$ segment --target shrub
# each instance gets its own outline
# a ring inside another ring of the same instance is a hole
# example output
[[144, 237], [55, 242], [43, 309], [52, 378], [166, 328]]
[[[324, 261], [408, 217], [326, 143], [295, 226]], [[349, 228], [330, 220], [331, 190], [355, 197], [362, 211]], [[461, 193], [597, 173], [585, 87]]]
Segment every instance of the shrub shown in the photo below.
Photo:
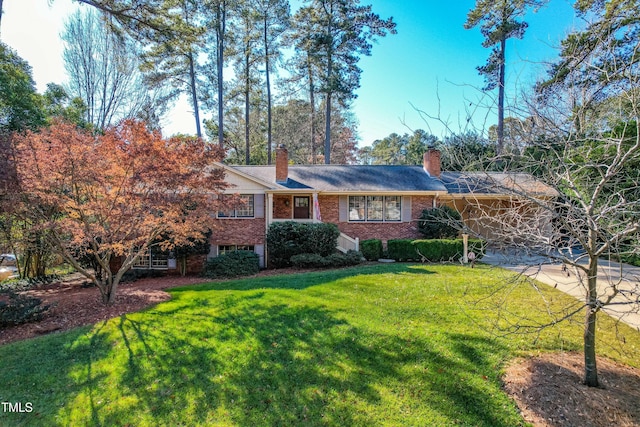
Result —
[[8, 301], [0, 301], [0, 327], [17, 325], [42, 319], [44, 313], [52, 306], [48, 305], [42, 305], [42, 301], [38, 298], [9, 291], [7, 293], [8, 297]]
[[310, 253], [305, 253], [292, 256], [290, 260], [292, 265], [297, 268], [320, 268], [329, 267], [329, 261], [324, 257], [318, 254]]
[[316, 254], [308, 253], [295, 255], [291, 257], [291, 261], [292, 265], [298, 268], [332, 268], [350, 266], [356, 265], [362, 263], [362, 254], [357, 251], [350, 250], [345, 254], [336, 252], [325, 257]]
[[419, 256], [416, 251], [414, 246], [412, 244], [412, 240], [408, 239], [392, 239], [387, 242], [387, 249], [389, 258], [393, 259], [397, 261], [407, 261], [418, 260]]
[[352, 266], [357, 265], [363, 262], [364, 257], [362, 253], [360, 251], [350, 250], [345, 254], [348, 264], [346, 265]]
[[367, 240], [360, 241], [360, 249], [364, 258], [370, 261], [374, 261], [382, 258], [383, 254], [383, 248], [382, 241], [378, 239], [371, 239]]
[[[427, 239], [425, 240], [414, 240], [412, 244], [419, 256], [430, 262], [451, 261], [458, 261], [462, 258], [464, 250], [463, 239], [457, 239], [452, 240], [444, 239]], [[482, 257], [484, 251], [485, 241], [470, 239], [468, 242], [468, 251], [476, 253], [476, 261]]]
[[162, 277], [165, 275], [165, 271], [161, 270], [149, 269], [130, 269], [124, 273], [122, 277], [121, 282], [126, 283], [134, 282], [140, 279], [147, 278], [151, 278]]
[[249, 251], [232, 251], [207, 261], [203, 275], [210, 278], [231, 278], [241, 276], [246, 276], [256, 274], [260, 271], [259, 264], [259, 257], [256, 253]]
[[416, 252], [428, 262], [451, 261], [459, 260], [462, 256], [463, 252], [463, 241], [459, 239], [455, 240], [435, 239], [427, 239], [425, 240], [415, 240], [413, 243]]
[[336, 225], [328, 223], [309, 224], [299, 223], [292, 221], [285, 221], [271, 224], [267, 233], [267, 244], [270, 263], [277, 268], [291, 265], [291, 257], [295, 255], [313, 253], [325, 257], [329, 255], [335, 251], [337, 244], [337, 239], [340, 233]]
[[463, 226], [460, 213], [451, 207], [445, 206], [423, 210], [418, 222], [418, 230], [428, 239], [446, 239], [456, 238], [460, 230]]
[[20, 292], [23, 291], [28, 290], [34, 287], [41, 285], [49, 284], [54, 282], [60, 280], [60, 276], [55, 274], [49, 275], [41, 276], [30, 278], [16, 279], [12, 279], [4, 281], [0, 284], [0, 293]]

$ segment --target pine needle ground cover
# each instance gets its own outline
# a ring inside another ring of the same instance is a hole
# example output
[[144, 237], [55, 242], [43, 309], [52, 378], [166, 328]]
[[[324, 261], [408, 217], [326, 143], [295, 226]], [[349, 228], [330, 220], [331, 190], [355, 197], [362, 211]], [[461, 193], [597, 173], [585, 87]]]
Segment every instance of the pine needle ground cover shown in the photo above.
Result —
[[[316, 426], [435, 425], [514, 426], [525, 425], [514, 404], [501, 389], [500, 377], [505, 364], [515, 356], [540, 351], [581, 350], [581, 313], [571, 322], [540, 331], [523, 327], [505, 336], [504, 329], [516, 324], [542, 324], [549, 321], [548, 308], [571, 307], [572, 299], [558, 292], [515, 281], [503, 270], [481, 266], [471, 269], [458, 266], [395, 264], [373, 265], [339, 270], [221, 282], [173, 289], [172, 300], [142, 312], [122, 316], [92, 326], [0, 347], [0, 402], [31, 403], [31, 412], [0, 412], [0, 425], [97, 425]], [[636, 367], [640, 356], [640, 334], [601, 315], [600, 332], [600, 353]]]

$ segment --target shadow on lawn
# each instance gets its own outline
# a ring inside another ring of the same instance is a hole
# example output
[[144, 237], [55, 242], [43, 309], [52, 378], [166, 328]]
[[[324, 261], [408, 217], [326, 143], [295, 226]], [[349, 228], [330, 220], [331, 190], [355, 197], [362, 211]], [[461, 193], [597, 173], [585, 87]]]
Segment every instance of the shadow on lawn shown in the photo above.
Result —
[[[383, 421], [403, 424], [411, 414], [400, 414], [400, 408], [429, 406], [442, 415], [463, 424], [498, 426], [513, 425], [513, 417], [506, 421], [504, 403], [493, 396], [500, 386], [487, 387], [482, 375], [495, 369], [486, 358], [496, 350], [495, 343], [476, 337], [464, 335], [449, 336], [454, 352], [447, 356], [435, 350], [429, 340], [376, 334], [356, 328], [326, 309], [293, 304], [270, 304], [253, 297], [251, 302], [239, 297], [235, 305], [228, 300], [226, 309], [194, 324], [189, 308], [183, 308], [184, 313], [132, 318], [123, 315], [119, 327], [129, 353], [128, 363], [117, 387], [126, 395], [135, 396], [137, 407], [102, 413], [104, 425], [132, 418], [131, 411], [145, 411], [159, 424], [178, 422], [187, 419], [192, 423], [204, 425], [225, 421], [244, 426], [308, 425], [374, 425]], [[457, 376], [477, 372], [478, 384]], [[189, 325], [181, 331], [176, 324]], [[424, 402], [422, 396], [435, 396]]]
[[269, 289], [304, 289], [315, 286], [326, 284], [334, 281], [351, 277], [385, 274], [435, 274], [427, 269], [428, 265], [400, 263], [392, 264], [378, 264], [312, 272], [301, 271], [301, 273], [276, 275], [263, 277], [242, 278], [191, 286], [186, 286], [170, 289], [170, 292], [175, 293], [190, 291], [229, 290], [251, 290], [260, 288]]
[[[154, 424], [159, 425], [207, 425], [223, 423], [245, 426], [310, 425], [424, 425], [423, 413], [435, 413], [454, 424], [496, 426], [512, 426], [519, 420], [507, 398], [496, 398], [500, 393], [499, 381], [485, 378], [496, 370], [491, 356], [503, 350], [495, 342], [469, 334], [411, 335], [387, 334], [357, 327], [346, 320], [344, 314], [287, 294], [262, 292], [232, 293], [213, 302], [206, 298], [182, 298], [176, 289], [177, 299], [150, 311], [122, 316], [89, 334], [75, 338], [79, 343], [70, 346], [56, 376], [68, 377], [55, 384], [74, 383], [64, 394], [61, 414], [85, 411], [84, 425]], [[300, 289], [353, 275], [351, 269], [333, 271], [328, 278], [324, 272], [304, 280], [282, 280], [284, 276], [262, 279], [257, 287], [263, 289], [265, 280], [275, 288]], [[242, 281], [208, 284], [205, 289], [252, 289]], [[390, 269], [393, 274], [430, 272], [400, 264]], [[377, 274], [376, 269], [359, 269], [358, 274]], [[60, 423], [50, 413], [43, 424]], [[35, 382], [43, 380], [37, 376], [26, 380]]]

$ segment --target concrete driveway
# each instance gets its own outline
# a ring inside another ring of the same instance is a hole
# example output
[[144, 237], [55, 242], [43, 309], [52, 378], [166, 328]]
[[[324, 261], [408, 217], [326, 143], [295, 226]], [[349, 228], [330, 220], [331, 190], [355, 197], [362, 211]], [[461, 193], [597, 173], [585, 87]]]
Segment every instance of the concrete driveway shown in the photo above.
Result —
[[[534, 256], [522, 253], [507, 251], [488, 250], [487, 254], [480, 260], [484, 263], [508, 269], [528, 276], [541, 282], [554, 287], [582, 301], [586, 301], [586, 276], [580, 272], [570, 268], [565, 270], [561, 263], [542, 256]], [[599, 264], [598, 283], [598, 293], [601, 299], [613, 294], [614, 285], [620, 292], [603, 311], [612, 316], [640, 331], [640, 268], [624, 264], [601, 260]]]

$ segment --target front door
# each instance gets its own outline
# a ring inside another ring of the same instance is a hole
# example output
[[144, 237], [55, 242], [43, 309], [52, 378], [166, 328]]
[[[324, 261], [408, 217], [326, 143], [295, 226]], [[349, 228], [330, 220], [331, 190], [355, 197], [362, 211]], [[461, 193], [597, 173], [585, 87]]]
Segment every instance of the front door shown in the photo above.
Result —
[[294, 219], [310, 219], [310, 197], [306, 196], [294, 196]]

